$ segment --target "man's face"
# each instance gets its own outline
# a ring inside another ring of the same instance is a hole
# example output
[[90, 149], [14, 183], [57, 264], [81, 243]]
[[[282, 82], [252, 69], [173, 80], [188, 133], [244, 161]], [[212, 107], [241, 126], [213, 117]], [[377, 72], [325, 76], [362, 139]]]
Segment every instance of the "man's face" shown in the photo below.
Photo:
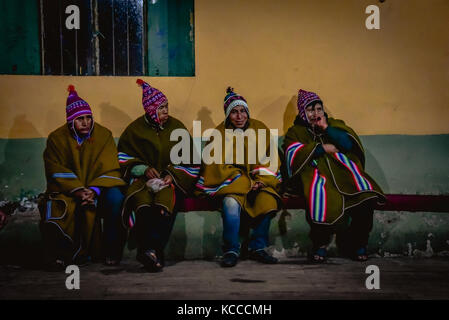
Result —
[[248, 119], [248, 115], [244, 106], [235, 106], [231, 111], [229, 115], [229, 119], [233, 126], [240, 129], [244, 128]]
[[313, 125], [314, 124], [319, 121], [319, 118], [322, 118], [324, 115], [324, 110], [323, 106], [319, 103], [314, 104], [316, 105], [311, 105], [306, 108], [305, 110], [309, 123]]
[[90, 131], [92, 126], [93, 121], [92, 120], [92, 116], [90, 115], [84, 115], [79, 117], [74, 120], [74, 127], [78, 134], [83, 136], [87, 135]]
[[159, 120], [161, 124], [161, 125], [165, 124], [165, 123], [168, 119], [168, 103], [165, 104], [160, 106], [159, 107], [157, 110]]

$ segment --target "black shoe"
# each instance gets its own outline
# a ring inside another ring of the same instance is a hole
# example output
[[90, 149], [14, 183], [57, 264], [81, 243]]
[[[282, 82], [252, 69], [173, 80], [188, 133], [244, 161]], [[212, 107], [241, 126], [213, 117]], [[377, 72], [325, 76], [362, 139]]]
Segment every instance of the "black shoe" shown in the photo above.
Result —
[[222, 267], [233, 267], [237, 264], [238, 260], [238, 256], [237, 253], [230, 251], [231, 252], [226, 252], [223, 256], [221, 264]]
[[156, 255], [155, 250], [147, 250], [143, 252], [139, 252], [136, 257], [136, 261], [137, 260], [144, 265], [145, 269], [150, 272], [158, 272], [162, 271], [162, 265]]
[[262, 249], [258, 250], [252, 251], [249, 252], [249, 259], [253, 260], [266, 264], [276, 264], [278, 261], [278, 259], [271, 256], [264, 250]]

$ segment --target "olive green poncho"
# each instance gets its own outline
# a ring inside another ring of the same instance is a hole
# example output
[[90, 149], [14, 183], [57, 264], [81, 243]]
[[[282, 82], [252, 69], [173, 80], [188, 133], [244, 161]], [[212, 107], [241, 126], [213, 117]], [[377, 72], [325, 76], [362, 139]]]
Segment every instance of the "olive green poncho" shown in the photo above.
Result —
[[[279, 160], [277, 168], [273, 171], [268, 169], [271, 163], [261, 164], [257, 156], [255, 163], [250, 164], [248, 160], [248, 139], [244, 138], [244, 160], [242, 164], [238, 164], [236, 160], [236, 143], [232, 144], [233, 152], [233, 164], [225, 164], [225, 156], [226, 152], [222, 152], [221, 159], [221, 164], [214, 163], [210, 164], [203, 163], [200, 176], [196, 185], [200, 193], [214, 198], [218, 201], [226, 196], [230, 196], [237, 200], [244, 210], [253, 218], [263, 214], [267, 214], [276, 211], [280, 208], [281, 200], [278, 193], [280, 188], [281, 181], [279, 172]], [[256, 141], [254, 147], [258, 145], [259, 136], [257, 134], [259, 129], [266, 131], [266, 144], [267, 150], [264, 150], [267, 157], [270, 149], [270, 133], [268, 128], [260, 121], [253, 119], [249, 119], [249, 125], [247, 129], [253, 129], [256, 134]], [[265, 186], [256, 194], [254, 199], [248, 196], [251, 189], [255, 182], [262, 182]], [[224, 122], [215, 129], [221, 133], [223, 150], [225, 149], [226, 141], [225, 128]], [[271, 156], [278, 158], [277, 149]]]
[[[131, 123], [125, 130], [121, 136], [118, 143], [119, 161], [124, 179], [129, 183], [125, 197], [122, 217], [123, 222], [126, 227], [132, 227], [135, 222], [134, 214], [140, 207], [144, 206], [159, 205], [166, 209], [168, 213], [172, 213], [176, 201], [175, 196], [175, 186], [179, 188], [184, 194], [188, 194], [193, 188], [200, 169], [190, 165], [192, 163], [173, 164], [170, 158], [170, 152], [172, 148], [179, 141], [170, 141], [170, 136], [173, 130], [178, 129], [182, 129], [188, 132], [182, 122], [170, 116], [162, 129], [149, 120], [143, 115]], [[165, 172], [173, 177], [173, 184], [155, 193], [148, 188], [146, 184], [148, 179], [144, 176], [140, 177], [133, 177], [131, 171], [134, 166], [142, 164], [154, 168], [163, 176]], [[189, 135], [190, 150], [192, 151], [193, 145]], [[191, 154], [190, 159], [194, 156]]]
[[[98, 248], [99, 244], [95, 243], [99, 238], [92, 239], [93, 230], [100, 225], [96, 221], [96, 211], [94, 207], [90, 206], [83, 210], [83, 216], [81, 228], [81, 239], [75, 238], [75, 210], [78, 204], [71, 193], [79, 189], [93, 187], [113, 187], [126, 185], [120, 177], [120, 168], [117, 159], [117, 150], [111, 132], [96, 122], [92, 131], [91, 137], [79, 145], [66, 124], [57, 129], [49, 135], [43, 156], [44, 158], [47, 187], [44, 197], [40, 198], [39, 207], [43, 224], [55, 224], [62, 234], [75, 246], [73, 259], [80, 254], [86, 254], [92, 246]], [[94, 234], [99, 235], [99, 231]]]
[[369, 199], [377, 199], [378, 203], [384, 203], [386, 199], [381, 189], [374, 180], [364, 170], [365, 159], [364, 150], [360, 140], [356, 133], [341, 120], [329, 118], [328, 125], [344, 131], [349, 135], [354, 145], [351, 151], [344, 153], [340, 152], [331, 154], [327, 153], [313, 160], [313, 155], [318, 144], [333, 143], [324, 135], [315, 134], [309, 127], [297, 124], [289, 128], [283, 143], [283, 149], [285, 153], [285, 165], [289, 178], [288, 185], [303, 189], [296, 192], [303, 193], [306, 198], [308, 211], [314, 223], [323, 224], [333, 224], [344, 215], [345, 210], [355, 206]]

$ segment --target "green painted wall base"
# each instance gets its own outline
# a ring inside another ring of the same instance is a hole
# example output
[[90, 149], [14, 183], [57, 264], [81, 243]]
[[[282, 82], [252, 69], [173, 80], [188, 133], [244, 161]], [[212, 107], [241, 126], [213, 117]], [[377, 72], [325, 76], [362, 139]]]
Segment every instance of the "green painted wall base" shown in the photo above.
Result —
[[[373, 231], [370, 236], [369, 247], [370, 254], [381, 256], [403, 255], [417, 257], [449, 256], [449, 215], [445, 213], [430, 213], [386, 212], [376, 211]], [[219, 212], [191, 212], [187, 213], [179, 213], [173, 231], [171, 238], [166, 248], [167, 260], [195, 259], [213, 260], [222, 254], [221, 248], [222, 224]], [[36, 211], [20, 212], [10, 218], [11, 222], [0, 233], [0, 264], [19, 265], [31, 267], [39, 267], [41, 263], [43, 248], [38, 227], [38, 221], [39, 217]], [[273, 255], [279, 258], [306, 256], [311, 244], [308, 238], [309, 227], [304, 219], [304, 210], [289, 210], [283, 213], [279, 212], [272, 222], [270, 230], [270, 245], [268, 249]], [[135, 259], [136, 250], [130, 251], [126, 247], [124, 253], [125, 258]], [[329, 247], [329, 253], [332, 257], [338, 254], [334, 240]]]
[[[449, 135], [414, 136], [396, 135], [362, 136], [367, 155], [366, 165], [368, 173], [374, 178], [386, 193], [411, 194], [449, 194], [449, 167], [447, 163], [449, 156]], [[449, 213], [434, 213], [376, 212], [374, 228], [370, 240], [370, 252], [381, 255], [404, 254], [411, 256], [430, 256], [436, 254], [445, 254], [449, 252]], [[32, 207], [34, 203], [25, 201], [44, 191], [45, 181], [42, 154], [45, 147], [45, 139], [0, 139], [0, 200], [21, 201], [22, 207]], [[221, 254], [221, 242], [222, 224], [219, 212], [190, 212], [179, 214], [175, 224], [173, 234], [167, 247], [168, 259], [212, 259]], [[0, 233], [0, 263], [24, 264], [29, 265], [36, 264], [42, 252], [39, 232], [37, 227], [38, 215], [36, 211], [21, 212], [16, 209], [16, 215], [11, 217], [11, 222]], [[278, 257], [301, 255], [305, 255], [310, 245], [307, 235], [309, 228], [305, 221], [303, 210], [289, 210], [285, 218], [279, 213], [272, 223], [270, 233], [271, 245], [269, 249]], [[125, 255], [134, 257], [135, 253], [125, 250]], [[335, 245], [331, 244], [331, 254], [336, 254]], [[287, 232], [281, 234], [279, 227]]]

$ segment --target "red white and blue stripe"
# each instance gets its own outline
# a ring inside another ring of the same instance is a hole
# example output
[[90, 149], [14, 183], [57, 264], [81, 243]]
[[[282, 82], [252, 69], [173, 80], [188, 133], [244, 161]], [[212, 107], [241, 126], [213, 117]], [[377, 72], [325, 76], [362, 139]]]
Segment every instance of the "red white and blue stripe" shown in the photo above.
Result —
[[188, 175], [192, 177], [197, 178], [199, 174], [200, 170], [200, 167], [190, 167], [178, 166], [174, 166], [174, 170], [175, 169], [182, 171]]
[[353, 178], [355, 184], [359, 192], [360, 191], [373, 190], [373, 188], [369, 181], [361, 174], [359, 169], [355, 163], [348, 158], [348, 157], [341, 153], [335, 153], [334, 155], [337, 160], [349, 170]]
[[310, 188], [309, 205], [311, 217], [313, 221], [320, 222], [325, 222], [326, 217], [327, 205], [326, 191], [325, 189], [326, 179], [324, 176], [320, 175], [318, 169], [314, 169], [314, 174]]
[[119, 163], [124, 163], [132, 159], [134, 159], [134, 157], [130, 156], [123, 152], [118, 152], [118, 159]]
[[135, 224], [136, 219], [134, 211], [133, 210], [129, 216], [128, 221], [128, 223], [130, 228], [132, 228]]
[[241, 176], [241, 174], [239, 174], [232, 178], [226, 179], [221, 185], [214, 187], [208, 187], [204, 186], [204, 177], [201, 176], [195, 186], [202, 190], [207, 194], [213, 196], [221, 189], [230, 185], [231, 184]]
[[299, 142], [292, 142], [287, 148], [285, 152], [286, 156], [287, 165], [287, 169], [289, 177], [293, 176], [292, 175], [292, 169], [294, 160], [296, 155], [305, 145]]

